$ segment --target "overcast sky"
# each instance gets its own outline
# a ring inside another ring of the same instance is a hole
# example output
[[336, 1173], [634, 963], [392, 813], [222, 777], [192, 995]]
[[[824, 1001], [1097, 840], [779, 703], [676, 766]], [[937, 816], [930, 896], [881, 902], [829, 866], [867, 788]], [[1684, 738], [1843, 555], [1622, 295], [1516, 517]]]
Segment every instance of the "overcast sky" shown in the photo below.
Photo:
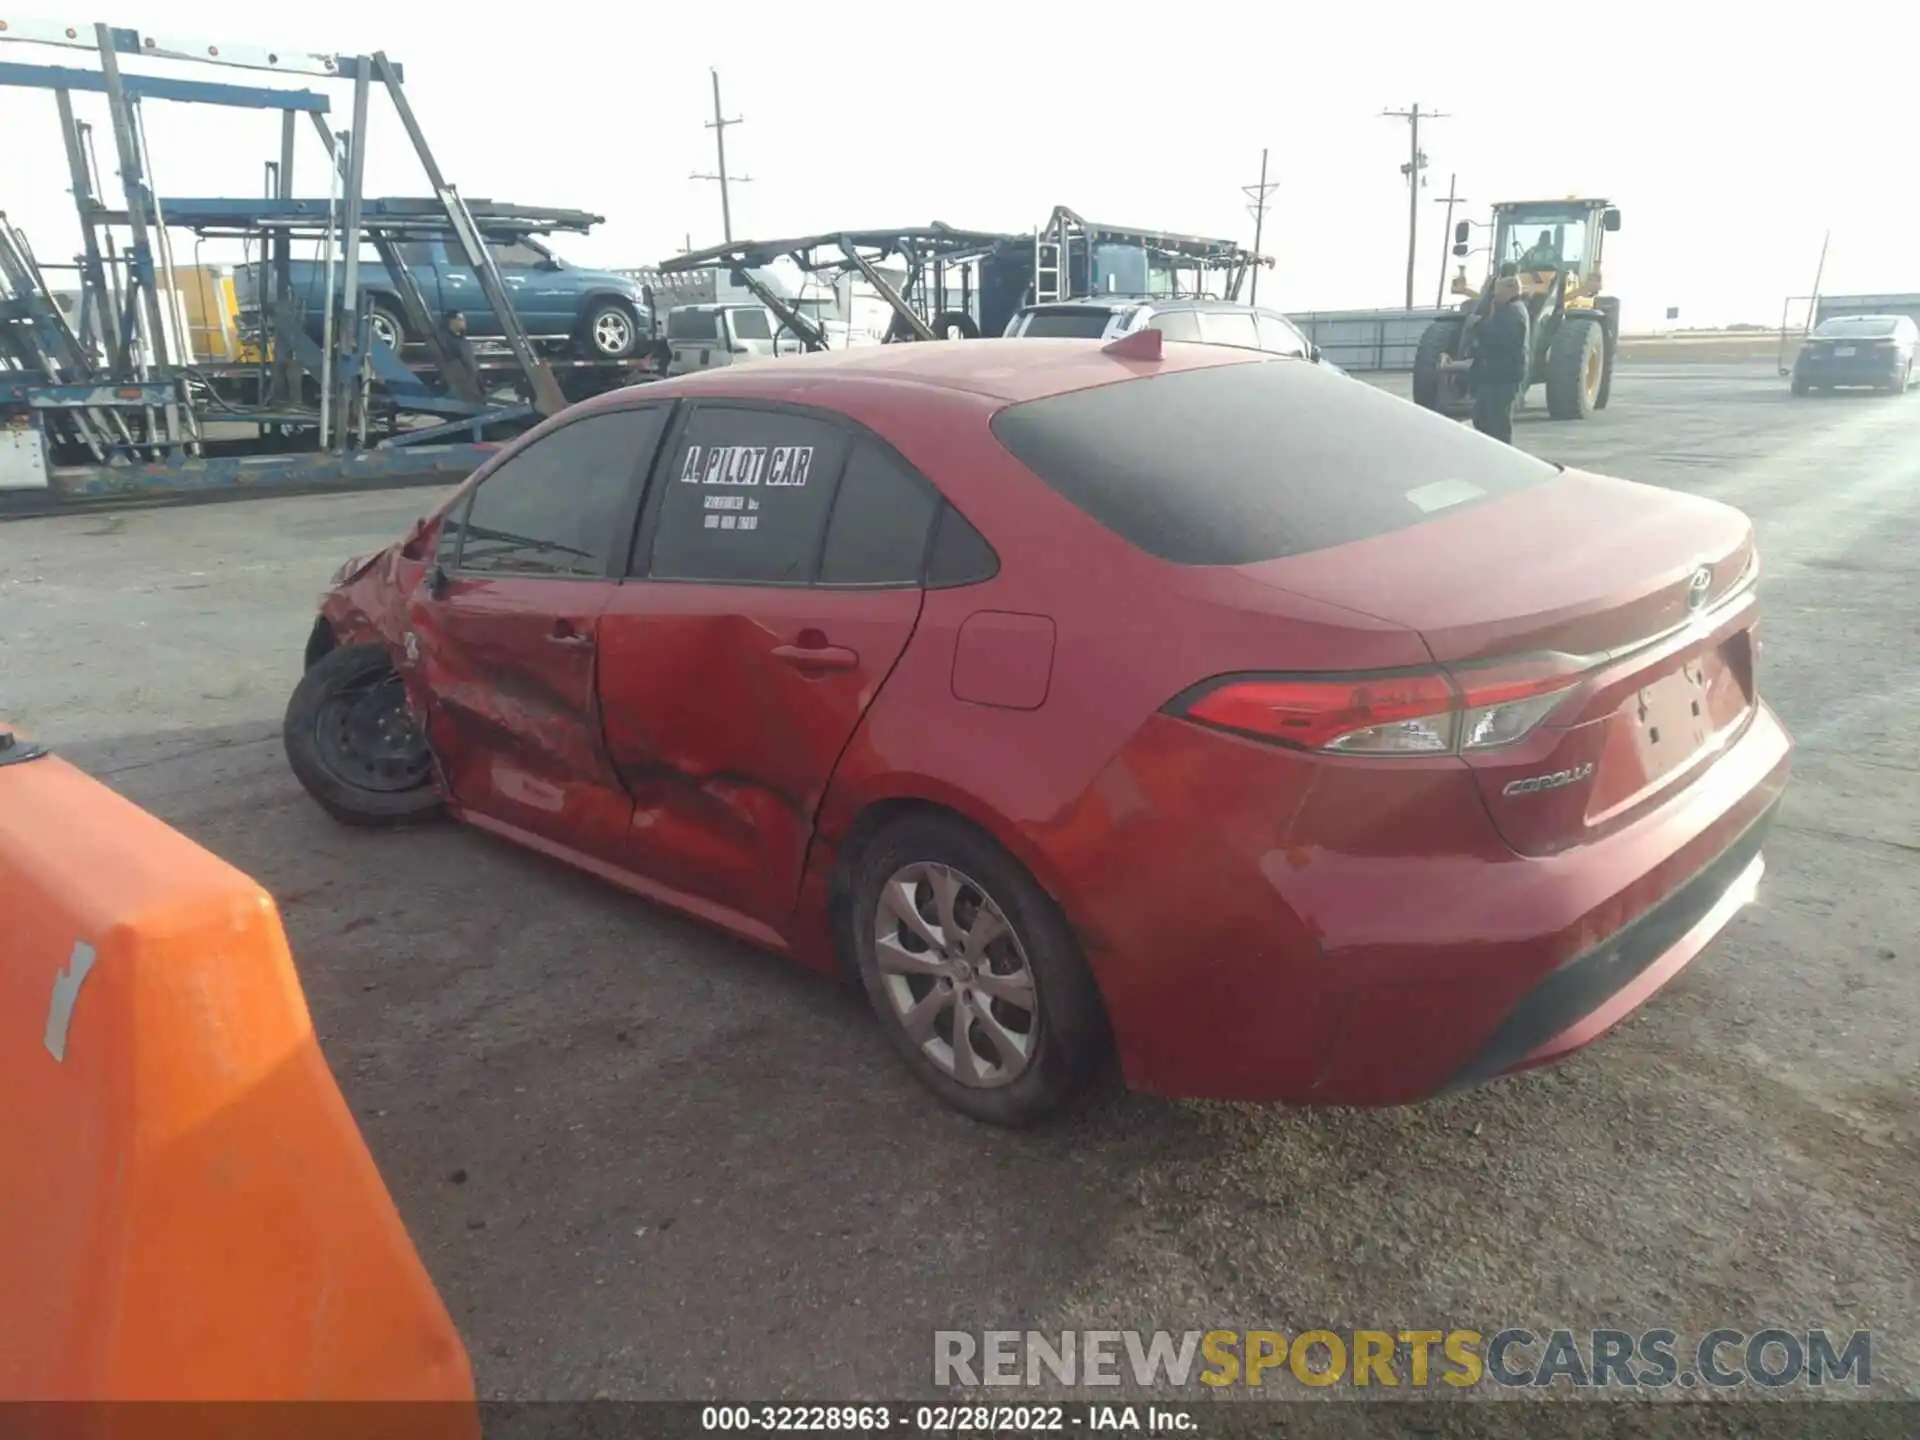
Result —
[[[1479, 218], [1491, 200], [1585, 194], [1609, 197], [1625, 211], [1605, 271], [1633, 326], [1648, 327], [1676, 304], [1683, 324], [1778, 323], [1784, 297], [1809, 293], [1824, 229], [1833, 230], [1825, 291], [1920, 291], [1920, 188], [1911, 183], [1920, 128], [1913, 67], [1920, 11], [1910, 4], [1760, 8], [1734, 4], [1401, 5], [1193, 7], [1009, 3], [867, 6], [848, 24], [830, 8], [764, 3], [457, 5], [349, 0], [302, 8], [210, 0], [116, 0], [102, 13], [30, 12], [68, 23], [104, 20], [164, 37], [338, 52], [384, 50], [407, 69], [409, 95], [446, 174], [467, 196], [591, 209], [608, 223], [556, 247], [583, 264], [638, 265], [721, 238], [717, 187], [687, 177], [713, 168], [708, 66], [719, 67], [728, 114], [745, 118], [729, 135], [737, 238], [940, 220], [970, 228], [1030, 230], [1059, 202], [1098, 220], [1252, 240], [1245, 196], [1268, 146], [1273, 194], [1263, 248], [1278, 259], [1260, 294], [1292, 310], [1400, 305], [1407, 239], [1407, 125], [1378, 113], [1419, 103], [1448, 113], [1421, 131], [1430, 181], [1419, 206], [1418, 303], [1434, 299], [1449, 173]], [[274, 116], [150, 101], [147, 120], [157, 190], [163, 195], [257, 195], [278, 142]], [[0, 208], [29, 233], [43, 259], [66, 258], [76, 242], [52, 95], [0, 88]], [[369, 194], [424, 194], [424, 181], [391, 111], [376, 94], [367, 182]], [[87, 65], [87, 57], [39, 46], [0, 44], [0, 61]], [[302, 130], [298, 191], [326, 194], [316, 138]], [[283, 79], [329, 91], [336, 130], [350, 124], [349, 86]], [[248, 72], [138, 65], [143, 70], [255, 84]], [[101, 165], [115, 169], [101, 99], [80, 96], [81, 113], [101, 122]]]

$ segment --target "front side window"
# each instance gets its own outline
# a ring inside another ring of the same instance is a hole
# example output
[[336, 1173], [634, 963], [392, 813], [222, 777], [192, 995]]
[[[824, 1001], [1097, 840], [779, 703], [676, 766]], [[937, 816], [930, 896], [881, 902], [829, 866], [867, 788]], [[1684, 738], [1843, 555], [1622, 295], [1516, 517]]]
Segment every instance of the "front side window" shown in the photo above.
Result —
[[672, 341], [713, 341], [718, 339], [718, 311], [682, 306], [671, 311], [667, 318], [667, 340]]
[[847, 457], [850, 435], [839, 426], [805, 413], [730, 404], [705, 404], [696, 409], [674, 443], [659, 472], [660, 493], [647, 574], [652, 579], [722, 583], [807, 584], [813, 581], [834, 491]]
[[588, 415], [537, 439], [507, 458], [476, 487], [468, 501], [449, 515], [441, 537], [442, 555], [453, 545], [457, 570], [467, 574], [559, 578], [598, 578], [607, 574], [611, 550], [624, 539], [618, 533], [632, 487], [658, 444], [667, 407], [655, 405]]
[[1305, 338], [1291, 323], [1276, 315], [1260, 312], [1255, 316], [1260, 348], [1271, 353], [1295, 357], [1305, 357], [1309, 352], [1309, 345]]
[[731, 324], [734, 337], [740, 340], [769, 340], [773, 338], [767, 312], [758, 308], [742, 308], [730, 312]]

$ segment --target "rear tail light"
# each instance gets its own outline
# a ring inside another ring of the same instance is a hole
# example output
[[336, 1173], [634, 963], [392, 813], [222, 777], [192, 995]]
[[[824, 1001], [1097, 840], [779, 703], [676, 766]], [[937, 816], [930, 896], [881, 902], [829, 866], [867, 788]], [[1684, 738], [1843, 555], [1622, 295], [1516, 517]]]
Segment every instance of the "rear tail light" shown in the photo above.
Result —
[[1326, 753], [1381, 756], [1474, 753], [1513, 744], [1527, 736], [1560, 707], [1590, 667], [1575, 657], [1551, 655], [1485, 665], [1367, 675], [1229, 678], [1174, 704], [1175, 712], [1196, 723], [1296, 748]]

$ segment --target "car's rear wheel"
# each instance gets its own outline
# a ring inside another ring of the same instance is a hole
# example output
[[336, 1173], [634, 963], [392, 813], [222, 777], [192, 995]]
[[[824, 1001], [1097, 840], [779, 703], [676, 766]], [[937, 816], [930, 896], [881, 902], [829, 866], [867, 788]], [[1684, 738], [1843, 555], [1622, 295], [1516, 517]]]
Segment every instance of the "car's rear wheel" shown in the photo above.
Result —
[[1796, 371], [1792, 376], [1790, 382], [1790, 392], [1796, 396], [1803, 396], [1808, 394], [1811, 387], [1803, 375]]
[[1096, 987], [1060, 910], [1021, 865], [992, 841], [959, 821], [927, 814], [907, 816], [878, 832], [857, 860], [851, 891], [852, 942], [861, 979], [887, 1036], [923, 1085], [956, 1110], [987, 1123], [1016, 1127], [1045, 1120], [1085, 1092], [1109, 1053], [1106, 1023]]
[[357, 644], [330, 650], [306, 671], [290, 699], [283, 727], [283, 741], [290, 766], [303, 787], [336, 821], [357, 826], [395, 825], [428, 818], [441, 810], [442, 802], [434, 781], [433, 760], [425, 738], [409, 712], [403, 683], [383, 645]]
[[1911, 386], [1913, 366], [1912, 362], [1908, 361], [1899, 374], [1889, 382], [1889, 393], [1896, 394], [1905, 394]]

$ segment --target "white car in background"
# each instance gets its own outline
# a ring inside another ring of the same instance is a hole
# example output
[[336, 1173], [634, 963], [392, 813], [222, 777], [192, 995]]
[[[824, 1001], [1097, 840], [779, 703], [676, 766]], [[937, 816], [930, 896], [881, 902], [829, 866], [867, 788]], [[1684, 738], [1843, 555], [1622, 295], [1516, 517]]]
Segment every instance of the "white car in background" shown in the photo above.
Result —
[[1325, 358], [1319, 347], [1285, 316], [1267, 309], [1229, 301], [1201, 298], [1144, 299], [1136, 297], [1101, 296], [1025, 306], [1014, 314], [1003, 334], [1011, 338], [1081, 338], [1108, 341], [1143, 330], [1157, 330], [1170, 340], [1230, 346], [1309, 360], [1335, 372], [1346, 373]]

